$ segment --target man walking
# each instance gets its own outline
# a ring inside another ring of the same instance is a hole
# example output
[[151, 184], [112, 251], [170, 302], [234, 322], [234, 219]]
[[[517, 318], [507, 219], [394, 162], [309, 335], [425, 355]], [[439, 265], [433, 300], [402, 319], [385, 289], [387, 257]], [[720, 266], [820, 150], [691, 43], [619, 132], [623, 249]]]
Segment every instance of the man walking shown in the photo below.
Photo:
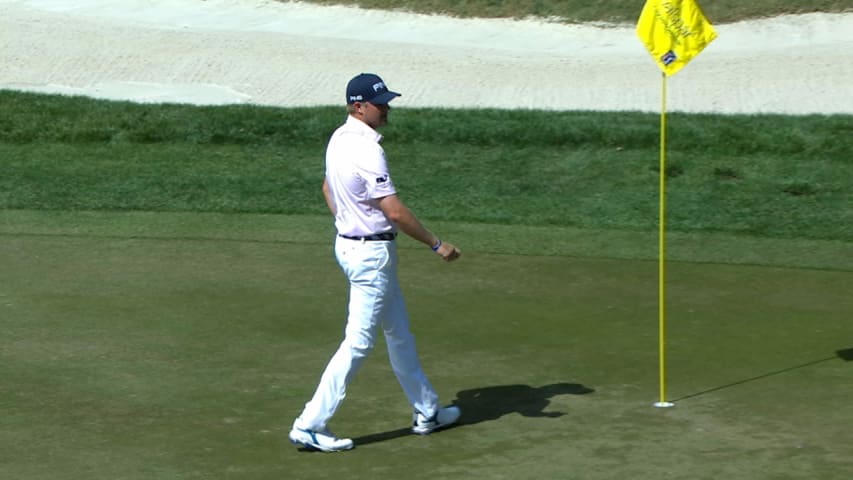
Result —
[[288, 437], [293, 443], [322, 451], [350, 450], [354, 445], [351, 439], [336, 437], [326, 426], [345, 397], [346, 388], [373, 347], [380, 327], [384, 333], [392, 368], [414, 412], [412, 432], [424, 435], [456, 423], [461, 413], [457, 406], [440, 407], [437, 394], [425, 375], [415, 348], [415, 340], [409, 326], [409, 317], [397, 277], [397, 256], [395, 238], [399, 230], [428, 246], [445, 261], [453, 261], [462, 254], [458, 248], [441, 240], [423, 225], [398, 197], [380, 142], [383, 137], [375, 130], [386, 124], [390, 107], [388, 103], [401, 94], [390, 91], [380, 77], [374, 74], [363, 73], [351, 79], [346, 90], [348, 118], [332, 135], [326, 150], [326, 168], [323, 191], [328, 208], [334, 216], [337, 233], [335, 248], [337, 261], [350, 282], [348, 313], [344, 339], [326, 367], [315, 393], [293, 425]]

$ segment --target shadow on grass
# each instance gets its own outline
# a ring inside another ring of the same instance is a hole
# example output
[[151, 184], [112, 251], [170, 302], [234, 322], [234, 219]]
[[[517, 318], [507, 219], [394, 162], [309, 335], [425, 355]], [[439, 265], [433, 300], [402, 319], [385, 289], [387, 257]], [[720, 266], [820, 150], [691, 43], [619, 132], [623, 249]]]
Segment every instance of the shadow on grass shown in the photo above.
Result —
[[749, 378], [684, 396], [673, 400], [675, 402], [688, 399], [693, 398], [713, 392], [725, 389], [789, 372], [799, 369], [833, 360], [839, 358], [845, 361], [853, 361], [853, 347], [844, 349], [837, 350], [834, 356], [828, 357], [787, 368]]
[[452, 402], [462, 409], [461, 425], [469, 425], [491, 420], [495, 420], [507, 414], [516, 413], [526, 417], [539, 417], [554, 418], [566, 415], [562, 411], [545, 411], [553, 396], [569, 394], [576, 395], [593, 393], [593, 389], [574, 383], [559, 383], [536, 387], [531, 387], [527, 385], [509, 385], [486, 387], [457, 392], [457, 399]]
[[[554, 418], [562, 416], [564, 412], [549, 412], [545, 410], [553, 396], [568, 394], [576, 395], [592, 393], [594, 390], [579, 384], [569, 383], [559, 383], [536, 387], [526, 385], [508, 385], [477, 388], [458, 392], [457, 398], [451, 403], [460, 407], [462, 414], [459, 424], [452, 427], [454, 428], [497, 419], [506, 414], [517, 413], [527, 417], [539, 417]], [[413, 435], [409, 427], [395, 430], [362, 436], [352, 439], [356, 446], [396, 439], [404, 436]]]

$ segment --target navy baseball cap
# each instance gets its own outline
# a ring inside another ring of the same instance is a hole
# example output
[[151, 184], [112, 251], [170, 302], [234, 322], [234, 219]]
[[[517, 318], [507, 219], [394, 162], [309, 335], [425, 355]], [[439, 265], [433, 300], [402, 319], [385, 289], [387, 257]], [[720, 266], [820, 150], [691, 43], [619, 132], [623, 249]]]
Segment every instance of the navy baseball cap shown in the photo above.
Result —
[[383, 80], [377, 75], [370, 73], [361, 73], [350, 80], [347, 86], [346, 96], [348, 105], [357, 102], [369, 102], [375, 104], [386, 104], [401, 94], [395, 92], [389, 91]]

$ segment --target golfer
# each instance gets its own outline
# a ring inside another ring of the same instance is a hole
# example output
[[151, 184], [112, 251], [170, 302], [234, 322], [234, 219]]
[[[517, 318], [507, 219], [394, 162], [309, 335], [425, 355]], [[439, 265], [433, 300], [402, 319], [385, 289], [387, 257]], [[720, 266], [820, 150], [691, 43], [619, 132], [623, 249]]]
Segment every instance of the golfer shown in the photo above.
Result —
[[414, 412], [412, 432], [424, 435], [458, 422], [461, 411], [455, 406], [441, 407], [437, 394], [424, 373], [417, 352], [397, 274], [397, 255], [395, 239], [399, 230], [424, 244], [445, 261], [452, 261], [460, 257], [460, 250], [428, 230], [398, 197], [383, 149], [380, 145], [382, 137], [376, 130], [387, 123], [390, 101], [401, 95], [389, 90], [381, 78], [374, 74], [362, 73], [351, 79], [347, 85], [346, 96], [348, 116], [345, 123], [332, 134], [326, 150], [326, 167], [323, 191], [327, 205], [334, 217], [337, 231], [335, 250], [337, 261], [350, 282], [348, 313], [344, 339], [326, 367], [315, 393], [293, 425], [288, 437], [295, 444], [327, 452], [352, 449], [354, 445], [351, 439], [337, 437], [326, 427], [344, 399], [347, 387], [373, 347], [380, 328], [385, 335], [391, 366]]

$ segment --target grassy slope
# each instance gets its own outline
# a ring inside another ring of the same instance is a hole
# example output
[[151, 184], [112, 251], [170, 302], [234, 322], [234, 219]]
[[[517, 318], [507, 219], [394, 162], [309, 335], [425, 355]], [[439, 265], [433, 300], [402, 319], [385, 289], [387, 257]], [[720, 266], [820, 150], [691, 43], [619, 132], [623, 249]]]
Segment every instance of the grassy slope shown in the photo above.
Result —
[[[326, 215], [318, 187], [322, 174], [322, 153], [327, 136], [342, 118], [338, 108], [281, 109], [246, 106], [222, 107], [156, 106], [5, 92], [0, 92], [7, 115], [0, 120], [0, 146], [5, 174], [0, 181], [0, 207], [8, 209], [190, 211]], [[397, 183], [405, 199], [426, 219], [473, 223], [568, 227], [648, 232], [656, 229], [658, 201], [658, 122], [655, 115], [641, 113], [429, 110], [400, 108], [384, 132]], [[846, 179], [853, 177], [853, 119], [849, 116], [775, 116], [671, 115], [668, 160], [669, 231], [678, 232], [722, 232], [762, 237], [852, 241], [853, 205]]]
[[[353, 5], [384, 10], [400, 10], [431, 14], [438, 13], [469, 17], [525, 18], [531, 16], [547, 18], [558, 18], [572, 22], [604, 21], [609, 22], [635, 22], [643, 2], [636, 0], [604, 0], [593, 2], [578, 0], [467, 0], [463, 1], [453, 0], [310, 0], [310, 3], [333, 5]], [[726, 23], [741, 20], [789, 14], [816, 12], [843, 12], [853, 10], [849, 0], [755, 0], [748, 2], [736, 0], [697, 1], [710, 20], [715, 23]]]

